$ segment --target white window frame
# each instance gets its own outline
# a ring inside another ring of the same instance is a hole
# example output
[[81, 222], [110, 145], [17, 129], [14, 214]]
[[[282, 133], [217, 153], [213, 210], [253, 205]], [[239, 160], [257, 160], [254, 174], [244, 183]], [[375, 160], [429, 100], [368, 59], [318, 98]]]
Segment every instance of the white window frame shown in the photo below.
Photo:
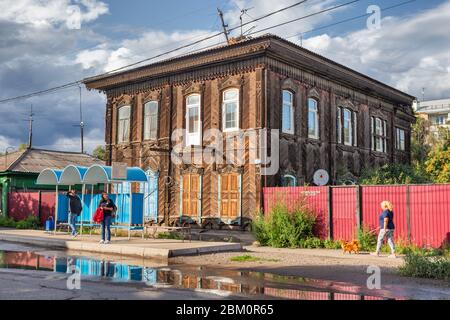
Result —
[[[185, 117], [186, 127], [186, 144], [187, 146], [192, 145], [201, 145], [201, 138], [202, 134], [201, 129], [202, 129], [201, 118], [201, 95], [196, 93], [197, 94], [191, 94], [187, 96], [185, 100], [186, 102], [186, 113]], [[189, 113], [190, 109], [194, 109], [192, 108], [198, 108], [198, 125], [197, 132], [191, 133], [189, 132], [190, 124], [190, 120]], [[198, 96], [198, 103], [196, 103], [188, 104], [189, 98], [194, 96]]]
[[[159, 105], [158, 101], [152, 100], [153, 101], [149, 101], [144, 104], [144, 140], [156, 140], [158, 137], [158, 123]], [[152, 116], [156, 116], [156, 128], [154, 128], [155, 132], [154, 131], [154, 136], [153, 138], [150, 134], [152, 131], [150, 127], [149, 127], [149, 131], [147, 133], [147, 126], [149, 126], [150, 126], [151, 122], [151, 120], [150, 122]], [[147, 107], [151, 104], [156, 104], [156, 114], [148, 113], [147, 115]]]
[[342, 142], [342, 108], [340, 107], [338, 107], [337, 124], [337, 141], [340, 145]]
[[[128, 143], [130, 139], [131, 121], [131, 106], [129, 105], [123, 105], [117, 109], [117, 114], [118, 118], [117, 125], [117, 140], [119, 144]], [[128, 109], [128, 116], [125, 118], [121, 118], [121, 110], [125, 110], [123, 109]], [[124, 133], [125, 128], [127, 128], [127, 133], [125, 136], [125, 131]]]
[[298, 186], [297, 185], [297, 179], [294, 175], [290, 174], [286, 174], [284, 175], [283, 176], [283, 187], [287, 187], [286, 181], [288, 180], [286, 179], [291, 179], [294, 183], [294, 187]]
[[[343, 141], [344, 145], [349, 146], [353, 146], [353, 127], [352, 118], [353, 118], [352, 114], [353, 114], [352, 110], [347, 108], [343, 108], [342, 111], [343, 112], [342, 117], [343, 127], [342, 125], [343, 133]], [[348, 125], [349, 131], [348, 136], [349, 140], [346, 140], [345, 132], [345, 128], [346, 124], [347, 121], [345, 115], [347, 111], [349, 115], [348, 121]]]
[[[239, 118], [240, 112], [240, 107], [239, 100], [240, 98], [239, 89], [235, 88], [231, 88], [231, 89], [224, 90], [222, 94], [222, 131], [225, 132], [230, 132], [237, 131], [241, 128], [239, 126], [240, 116]], [[235, 119], [236, 125], [233, 127], [227, 128], [226, 117], [226, 107], [227, 103], [233, 103], [233, 101], [236, 105], [236, 110]], [[234, 99], [228, 99], [230, 100], [225, 99], [226, 93], [231, 91], [235, 91], [236, 93], [236, 98]]]
[[[372, 151], [380, 152], [383, 153], [387, 153], [387, 121], [382, 119], [378, 117], [371, 117], [371, 124], [372, 128], [371, 132], [372, 138]], [[379, 142], [379, 144], [377, 147], [377, 142]]]
[[405, 139], [406, 134], [404, 129], [398, 128], [396, 128], [396, 149], [401, 151], [405, 151], [406, 144], [405, 143], [406, 140]]
[[[294, 94], [292, 91], [288, 90], [282, 90], [282, 115], [281, 119], [282, 125], [281, 123], [283, 133], [292, 134], [296, 133], [295, 132], [294, 111]], [[284, 115], [285, 107], [289, 108], [290, 121], [289, 128], [285, 130], [284, 119]], [[289, 94], [291, 98], [291, 102], [285, 102], [284, 98], [284, 94], [285, 92]]]
[[[318, 107], [319, 103], [317, 99], [313, 98], [308, 98], [308, 137], [314, 139], [319, 139], [319, 111]], [[314, 117], [314, 131], [311, 135], [310, 130], [311, 128], [309, 127], [310, 121], [310, 116], [313, 115]], [[310, 101], [314, 102], [314, 110], [311, 110]]]

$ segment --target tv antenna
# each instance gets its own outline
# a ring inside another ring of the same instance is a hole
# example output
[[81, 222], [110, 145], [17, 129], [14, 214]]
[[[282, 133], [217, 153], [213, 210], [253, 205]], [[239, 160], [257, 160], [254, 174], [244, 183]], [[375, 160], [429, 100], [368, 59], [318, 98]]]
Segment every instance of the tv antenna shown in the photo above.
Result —
[[218, 7], [217, 9], [218, 13], [221, 19], [222, 24], [223, 32], [227, 41], [228, 44], [229, 42], [229, 32], [227, 28], [228, 28], [228, 24], [225, 24], [223, 13]]

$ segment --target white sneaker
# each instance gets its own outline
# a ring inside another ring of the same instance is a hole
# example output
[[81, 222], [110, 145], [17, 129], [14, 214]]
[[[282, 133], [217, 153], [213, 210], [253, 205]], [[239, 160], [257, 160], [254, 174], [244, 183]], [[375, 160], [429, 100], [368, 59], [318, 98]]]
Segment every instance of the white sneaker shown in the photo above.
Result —
[[103, 244], [107, 244], [111, 242], [107, 240], [103, 242], [105, 243]]
[[106, 242], [104, 240], [100, 240], [99, 242], [100, 244], [104, 244]]

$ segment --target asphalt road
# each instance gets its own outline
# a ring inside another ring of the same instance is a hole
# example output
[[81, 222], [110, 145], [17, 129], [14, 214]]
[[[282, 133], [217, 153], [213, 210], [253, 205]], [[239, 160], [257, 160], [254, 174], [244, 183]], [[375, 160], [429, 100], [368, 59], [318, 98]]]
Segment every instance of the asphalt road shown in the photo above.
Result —
[[87, 300], [144, 300], [148, 299], [157, 300], [173, 300], [178, 299], [189, 300], [234, 299], [238, 297], [227, 296], [207, 292], [188, 290], [184, 290], [167, 287], [154, 287], [146, 286], [145, 283], [122, 283], [107, 281], [82, 278], [80, 284], [80, 289], [69, 290], [67, 286], [68, 274], [28, 270], [0, 269], [0, 300], [70, 300], [74, 299]]

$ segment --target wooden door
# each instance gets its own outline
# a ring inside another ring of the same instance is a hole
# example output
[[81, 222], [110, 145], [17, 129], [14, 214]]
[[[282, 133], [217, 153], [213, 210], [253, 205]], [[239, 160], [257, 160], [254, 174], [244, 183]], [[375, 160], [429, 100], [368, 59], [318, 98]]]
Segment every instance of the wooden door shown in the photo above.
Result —
[[198, 212], [200, 185], [200, 178], [198, 174], [189, 174], [183, 176], [182, 191], [182, 214], [187, 216], [194, 217], [198, 217]]
[[233, 219], [239, 216], [240, 210], [240, 202], [239, 183], [239, 179], [240, 175], [233, 173], [221, 175], [221, 217], [225, 219]]

